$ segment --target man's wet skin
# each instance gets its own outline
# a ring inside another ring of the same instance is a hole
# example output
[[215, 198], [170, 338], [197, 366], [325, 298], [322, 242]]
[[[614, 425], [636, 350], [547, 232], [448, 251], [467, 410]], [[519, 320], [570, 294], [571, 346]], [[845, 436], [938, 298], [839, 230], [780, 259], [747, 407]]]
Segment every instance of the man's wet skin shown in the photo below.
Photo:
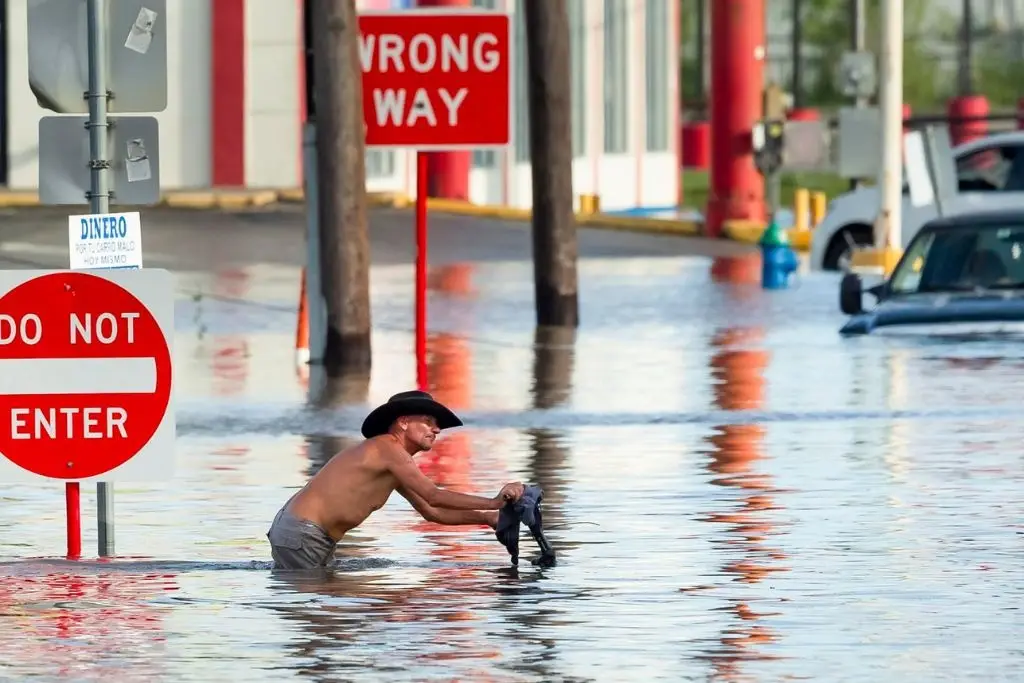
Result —
[[398, 418], [387, 433], [370, 439], [340, 452], [329, 460], [292, 500], [289, 506], [290, 513], [319, 525], [336, 541], [341, 540], [347, 532], [363, 523], [373, 512], [381, 508], [396, 489], [426, 520], [447, 525], [483, 525], [496, 526], [498, 511], [508, 500], [515, 500], [522, 495], [523, 485], [518, 482], [507, 484], [492, 498], [454, 492], [439, 487], [423, 474], [413, 459], [413, 454], [431, 449], [440, 431], [434, 416], [412, 415]]

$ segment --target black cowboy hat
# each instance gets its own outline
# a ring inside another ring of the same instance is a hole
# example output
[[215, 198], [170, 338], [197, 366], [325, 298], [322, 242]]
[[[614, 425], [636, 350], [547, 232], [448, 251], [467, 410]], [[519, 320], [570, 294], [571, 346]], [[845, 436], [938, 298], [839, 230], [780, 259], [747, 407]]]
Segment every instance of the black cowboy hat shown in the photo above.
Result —
[[387, 402], [379, 406], [369, 413], [362, 424], [361, 432], [365, 438], [370, 438], [387, 433], [391, 425], [398, 417], [410, 415], [427, 415], [435, 418], [440, 429], [445, 429], [463, 425], [463, 421], [444, 405], [434, 400], [430, 393], [414, 390], [399, 393], [391, 396]]

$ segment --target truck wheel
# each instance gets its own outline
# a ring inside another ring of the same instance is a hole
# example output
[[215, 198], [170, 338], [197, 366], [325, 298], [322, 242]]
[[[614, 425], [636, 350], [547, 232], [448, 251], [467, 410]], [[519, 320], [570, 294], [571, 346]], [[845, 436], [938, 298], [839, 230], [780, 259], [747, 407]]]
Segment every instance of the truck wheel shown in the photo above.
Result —
[[849, 269], [852, 246], [862, 247], [869, 246], [873, 241], [873, 231], [870, 226], [857, 224], [845, 227], [834, 235], [827, 248], [822, 265], [823, 269], [832, 271]]

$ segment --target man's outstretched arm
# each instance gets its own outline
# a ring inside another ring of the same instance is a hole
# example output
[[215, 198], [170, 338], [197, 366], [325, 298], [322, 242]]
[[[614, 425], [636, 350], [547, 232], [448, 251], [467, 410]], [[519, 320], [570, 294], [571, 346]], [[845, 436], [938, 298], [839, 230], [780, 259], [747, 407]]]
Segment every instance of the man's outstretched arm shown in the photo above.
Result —
[[386, 449], [383, 454], [385, 465], [397, 482], [396, 489], [405, 489], [417, 495], [432, 507], [463, 511], [470, 510], [500, 510], [507, 500], [515, 500], [523, 494], [522, 483], [506, 484], [495, 498], [488, 498], [446, 490], [437, 486], [423, 474], [410, 456], [396, 447]]
[[493, 529], [497, 526], [498, 511], [462, 510], [439, 508], [435, 507], [426, 502], [423, 498], [411, 490], [404, 487], [399, 487], [398, 492], [409, 501], [416, 511], [426, 520], [438, 524], [458, 526], [463, 525], [488, 525]]

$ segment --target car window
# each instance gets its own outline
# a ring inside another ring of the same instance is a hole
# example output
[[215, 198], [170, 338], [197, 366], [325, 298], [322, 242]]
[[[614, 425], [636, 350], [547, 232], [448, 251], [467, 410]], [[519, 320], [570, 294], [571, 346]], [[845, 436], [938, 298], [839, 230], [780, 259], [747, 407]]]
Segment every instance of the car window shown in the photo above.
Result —
[[912, 293], [918, 291], [924, 262], [928, 255], [935, 238], [936, 233], [922, 231], [909, 247], [899, 266], [893, 274], [890, 284], [891, 291], [898, 293]]
[[922, 232], [910, 246], [890, 282], [890, 289], [895, 293], [972, 291], [976, 289], [1024, 289], [1024, 222], [1018, 225], [984, 226], [975, 230], [967, 229]]
[[977, 150], [957, 159], [956, 164], [956, 171], [959, 192], [982, 192], [1005, 191], [1011, 189], [1023, 189], [1020, 187], [1009, 187], [1008, 182], [1011, 177], [1011, 171], [1018, 156], [1018, 147], [1014, 145], [1007, 145]]

